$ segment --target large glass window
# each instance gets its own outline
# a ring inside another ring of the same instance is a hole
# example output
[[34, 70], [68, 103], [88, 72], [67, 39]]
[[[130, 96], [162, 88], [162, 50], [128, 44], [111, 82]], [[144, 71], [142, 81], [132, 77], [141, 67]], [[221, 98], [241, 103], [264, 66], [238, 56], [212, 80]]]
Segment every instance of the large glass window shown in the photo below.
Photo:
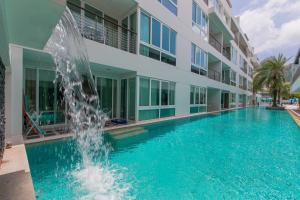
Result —
[[175, 15], [177, 16], [177, 0], [157, 0], [163, 5], [170, 11]]
[[230, 84], [234, 86], [236, 86], [236, 72], [232, 70], [230, 72]]
[[238, 57], [237, 49], [233, 47], [231, 49], [231, 61], [236, 65], [237, 65], [237, 61]]
[[169, 87], [170, 85], [169, 92], [169, 105], [175, 105], [175, 92], [176, 88], [174, 87], [176, 87], [175, 83], [171, 82], [170, 81]]
[[174, 55], [176, 54], [176, 32], [173, 30], [171, 30], [170, 35], [170, 53]]
[[[175, 115], [175, 108], [172, 108], [172, 106], [175, 106], [175, 101], [176, 83], [174, 82], [165, 81], [147, 78], [140, 77], [139, 80], [140, 87], [139, 106], [142, 106], [139, 110], [139, 120], [153, 119], [156, 118], [171, 116]], [[144, 107], [149, 106], [148, 109]], [[156, 107], [155, 109], [151, 107]]]
[[170, 44], [169, 46], [170, 42], [169, 44], [170, 40], [170, 31], [168, 27], [164, 25], [163, 24], [162, 39], [162, 47], [164, 50], [169, 51], [170, 49]]
[[169, 88], [169, 82], [162, 82], [161, 91], [161, 105], [168, 105], [169, 101], [168, 103], [169, 96], [168, 94]]
[[192, 86], [190, 88], [190, 104], [193, 105], [205, 105], [206, 103], [206, 88], [202, 87]]
[[143, 12], [141, 12], [141, 21], [140, 25], [141, 29], [141, 36], [140, 36], [142, 41], [148, 43], [150, 43], [150, 17]]
[[204, 40], [208, 41], [208, 16], [200, 7], [194, 0], [192, 6], [192, 22], [193, 30], [194, 30], [200, 34], [203, 38]]
[[192, 42], [191, 47], [191, 71], [198, 74], [203, 75], [207, 75], [208, 61], [208, 56], [207, 52], [206, 52], [194, 44]]
[[[167, 26], [168, 25], [163, 24], [153, 17], [148, 15], [141, 11], [141, 40], [142, 44], [140, 44], [140, 54], [154, 59], [159, 60], [168, 64], [176, 66], [176, 37], [177, 33], [172, 29]], [[151, 29], [149, 28], [151, 23]], [[151, 40], [151, 45], [150, 43]]]
[[25, 108], [26, 112], [30, 113], [34, 113], [36, 110], [36, 103], [37, 105], [36, 99], [36, 95], [37, 77], [37, 70], [35, 69], [25, 69], [25, 96], [24, 100]]
[[151, 80], [151, 105], [154, 106], [158, 106], [159, 104], [159, 98], [160, 84], [158, 80]]
[[160, 22], [153, 18], [152, 19], [152, 44], [160, 48], [160, 40], [161, 26]]
[[145, 78], [140, 78], [140, 95], [139, 100], [140, 98], [140, 104], [138, 105], [143, 106], [149, 106], [149, 98], [150, 94], [149, 96], [150, 88], [150, 80]]
[[190, 88], [190, 105], [191, 105], [190, 109], [190, 113], [193, 113], [206, 112], [207, 108], [206, 97], [206, 88], [202, 87], [192, 86]]
[[196, 87], [192, 86], [190, 88], [190, 104], [195, 104], [195, 100], [194, 102], [195, 98], [195, 88]]
[[53, 71], [43, 70], [39, 70], [39, 108], [40, 112], [45, 111], [54, 111], [54, 90], [55, 86], [53, 81], [55, 80], [55, 72]]

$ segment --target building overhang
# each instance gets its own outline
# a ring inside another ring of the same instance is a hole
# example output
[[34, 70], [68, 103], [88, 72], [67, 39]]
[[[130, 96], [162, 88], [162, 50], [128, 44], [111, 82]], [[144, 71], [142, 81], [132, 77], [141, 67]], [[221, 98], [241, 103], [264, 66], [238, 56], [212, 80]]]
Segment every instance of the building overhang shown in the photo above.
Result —
[[19, 45], [37, 49], [42, 49], [47, 42], [60, 18], [65, 9], [66, 4], [66, 0], [20, 0], [3, 0], [1, 7], [3, 5], [6, 12], [5, 19], [7, 27], [8, 42]]
[[223, 35], [224, 41], [229, 41], [233, 39], [234, 37], [234, 35], [230, 28], [222, 18], [218, 12], [216, 11], [214, 7], [210, 7], [208, 12], [210, 21], [210, 25], [213, 31], [219, 32], [223, 32]]

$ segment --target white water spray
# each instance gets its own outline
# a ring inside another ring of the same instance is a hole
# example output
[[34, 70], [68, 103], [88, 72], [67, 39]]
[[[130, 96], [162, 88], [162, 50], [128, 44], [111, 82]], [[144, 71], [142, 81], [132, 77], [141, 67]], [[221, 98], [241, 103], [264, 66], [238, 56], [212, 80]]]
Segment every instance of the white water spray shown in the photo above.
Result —
[[[82, 191], [78, 191], [87, 194], [82, 197], [84, 199], [128, 199], [127, 192], [130, 188], [129, 184], [122, 183], [122, 174], [117, 170], [112, 170], [108, 160], [109, 148], [104, 143], [102, 132], [107, 117], [100, 109], [98, 95], [91, 72], [87, 51], [82, 37], [75, 21], [69, 9], [67, 8], [59, 22], [55, 28], [45, 48], [52, 56], [56, 65], [57, 76], [62, 78], [61, 90], [63, 91], [65, 100], [68, 108], [67, 115], [69, 117], [71, 129], [74, 133], [78, 148], [83, 158], [83, 169], [72, 173], [81, 185]], [[92, 163], [95, 156], [101, 156], [96, 159], [101, 161], [96, 164]]]

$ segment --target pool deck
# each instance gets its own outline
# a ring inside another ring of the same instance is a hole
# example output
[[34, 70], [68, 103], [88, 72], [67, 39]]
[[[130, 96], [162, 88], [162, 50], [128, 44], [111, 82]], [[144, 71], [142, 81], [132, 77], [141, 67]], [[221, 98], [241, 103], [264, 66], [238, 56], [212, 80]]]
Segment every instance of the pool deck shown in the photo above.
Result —
[[20, 145], [13, 146], [9, 149], [5, 149], [4, 155], [0, 169], [0, 200], [35, 200], [35, 194], [34, 190], [28, 162], [24, 143]]
[[[185, 115], [180, 115], [158, 119], [149, 120], [137, 122], [130, 124], [124, 125], [120, 125], [109, 127], [104, 128], [103, 130], [106, 134], [109, 131], [113, 130], [129, 128], [139, 126], [149, 125], [158, 123], [163, 122], [171, 121], [172, 120], [189, 118], [203, 116], [221, 114], [219, 113], [225, 112], [232, 111], [245, 108], [246, 107], [239, 107], [237, 108], [225, 109], [220, 111], [216, 111], [210, 112], [200, 113]], [[50, 136], [24, 140], [24, 144], [31, 144], [45, 142], [55, 140], [65, 139], [74, 136], [74, 134], [72, 133], [65, 133], [67, 134], [56, 135]]]

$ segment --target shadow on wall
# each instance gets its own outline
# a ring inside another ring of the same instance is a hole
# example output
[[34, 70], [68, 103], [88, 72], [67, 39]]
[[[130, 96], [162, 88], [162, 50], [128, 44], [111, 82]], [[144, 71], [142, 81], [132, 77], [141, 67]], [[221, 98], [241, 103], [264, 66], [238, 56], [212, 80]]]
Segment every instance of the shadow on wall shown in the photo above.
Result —
[[5, 147], [5, 115], [4, 108], [5, 110], [4, 102], [5, 96], [4, 92], [5, 88], [5, 67], [2, 61], [1, 56], [0, 58], [0, 166], [2, 160]]

